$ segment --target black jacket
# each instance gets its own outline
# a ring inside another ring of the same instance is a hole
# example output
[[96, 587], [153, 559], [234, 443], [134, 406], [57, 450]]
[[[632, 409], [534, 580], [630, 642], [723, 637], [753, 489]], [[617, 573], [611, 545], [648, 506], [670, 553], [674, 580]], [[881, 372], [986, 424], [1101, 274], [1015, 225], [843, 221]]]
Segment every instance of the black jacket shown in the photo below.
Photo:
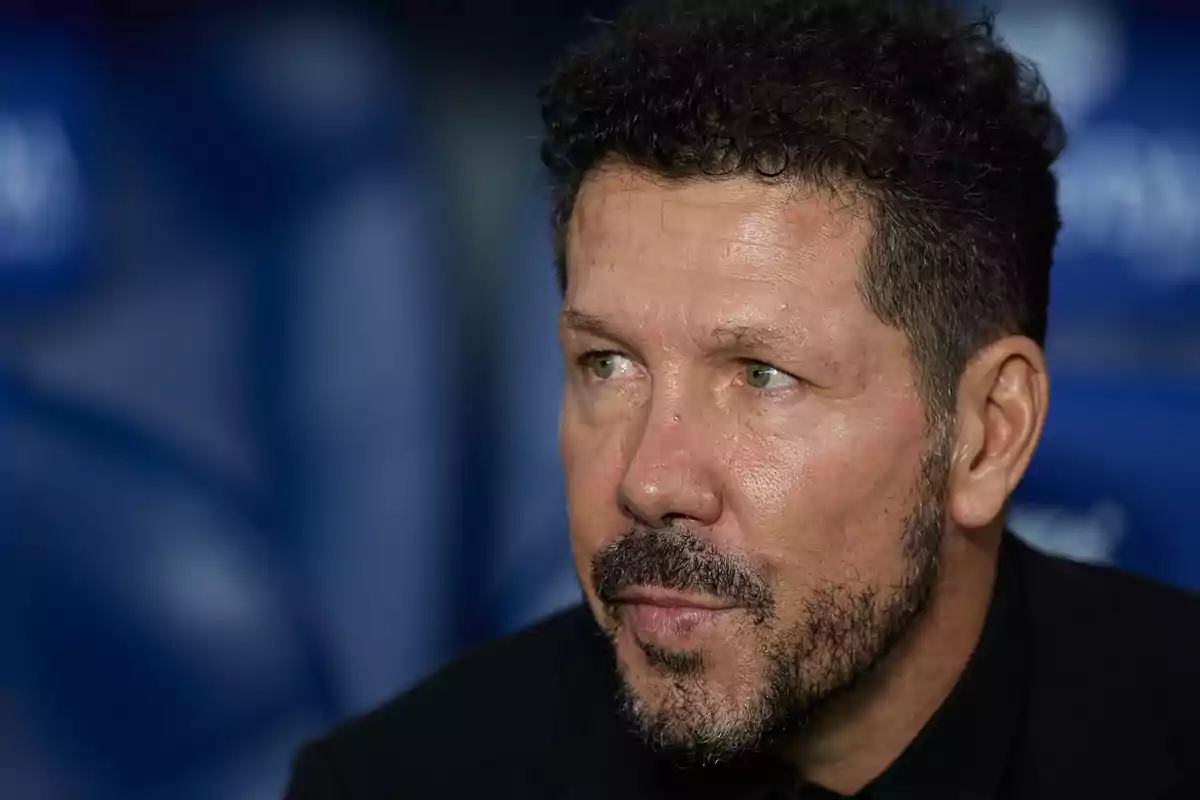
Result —
[[[584, 607], [578, 607], [475, 652], [379, 710], [348, 723], [300, 751], [287, 800], [390, 800], [394, 798], [552, 798], [564, 800], [661, 797], [654, 760], [629, 734], [615, 711], [612, 652]], [[1018, 571], [1016, 613], [1023, 619], [1023, 698], [1000, 797], [1028, 800], [1200, 800], [1200, 599], [1125, 574], [1046, 557], [1014, 541], [1005, 542]]]

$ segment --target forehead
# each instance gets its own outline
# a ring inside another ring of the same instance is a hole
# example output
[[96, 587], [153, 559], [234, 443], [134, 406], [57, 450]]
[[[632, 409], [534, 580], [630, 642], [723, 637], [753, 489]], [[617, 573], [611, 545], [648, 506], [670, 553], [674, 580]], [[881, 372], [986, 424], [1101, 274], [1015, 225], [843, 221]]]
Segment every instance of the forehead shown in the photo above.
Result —
[[567, 304], [599, 314], [653, 312], [662, 319], [677, 314], [721, 324], [753, 324], [758, 316], [776, 322], [781, 314], [817, 329], [866, 321], [870, 315], [858, 291], [859, 266], [871, 231], [862, 206], [810, 187], [764, 183], [750, 178], [663, 182], [627, 167], [602, 169], [588, 178], [581, 188], [567, 233]]
[[721, 242], [746, 242], [802, 253], [820, 241], [845, 241], [866, 234], [861, 204], [855, 203], [847, 193], [834, 197], [832, 192], [802, 183], [772, 183], [746, 178], [667, 180], [630, 167], [611, 166], [592, 172], [581, 186], [570, 227], [579, 234], [604, 234], [612, 224], [623, 227], [635, 222], [646, 228], [656, 227], [663, 233]]

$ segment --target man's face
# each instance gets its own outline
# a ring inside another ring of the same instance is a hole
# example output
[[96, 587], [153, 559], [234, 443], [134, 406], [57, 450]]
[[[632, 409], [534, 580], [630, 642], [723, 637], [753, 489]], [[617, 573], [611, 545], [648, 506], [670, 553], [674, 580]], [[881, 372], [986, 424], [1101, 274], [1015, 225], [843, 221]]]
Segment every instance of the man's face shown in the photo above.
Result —
[[629, 168], [611, 168], [589, 175], [578, 197], [567, 238], [568, 283], [560, 329], [567, 370], [560, 434], [575, 562], [592, 611], [612, 639], [625, 688], [627, 710], [652, 742], [718, 759], [764, 743], [880, 660], [918, 614], [935, 578], [946, 448], [933, 446], [905, 337], [868, 310], [855, 287], [870, 228], [861, 211], [817, 192], [741, 179], [656, 182]]

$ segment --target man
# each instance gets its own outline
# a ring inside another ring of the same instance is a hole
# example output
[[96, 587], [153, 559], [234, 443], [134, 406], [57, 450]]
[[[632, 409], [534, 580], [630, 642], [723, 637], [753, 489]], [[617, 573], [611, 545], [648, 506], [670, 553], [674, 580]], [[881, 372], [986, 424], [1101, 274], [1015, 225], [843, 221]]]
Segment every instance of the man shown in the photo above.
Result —
[[1200, 788], [1200, 602], [1149, 582], [1036, 554], [1004, 532], [1005, 505], [1032, 457], [1046, 418], [1049, 381], [1043, 352], [1051, 256], [1059, 224], [1052, 164], [1063, 143], [1061, 126], [1037, 78], [996, 41], [988, 21], [968, 25], [932, 3], [849, 0], [729, 0], [636, 7], [563, 64], [541, 95], [548, 133], [543, 156], [559, 187], [555, 223], [563, 301], [560, 330], [567, 370], [560, 426], [574, 556], [587, 604], [470, 656], [397, 701], [306, 748], [295, 765], [292, 798], [490, 797], [533, 798], [860, 797], [872, 800], [1022, 798], [1198, 798]]

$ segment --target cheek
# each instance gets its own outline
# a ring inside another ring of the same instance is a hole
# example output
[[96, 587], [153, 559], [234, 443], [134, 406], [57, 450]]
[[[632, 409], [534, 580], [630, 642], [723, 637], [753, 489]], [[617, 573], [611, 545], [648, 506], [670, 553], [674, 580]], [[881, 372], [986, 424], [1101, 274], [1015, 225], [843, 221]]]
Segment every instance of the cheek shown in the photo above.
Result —
[[564, 473], [571, 536], [577, 559], [588, 557], [623, 530], [624, 522], [616, 499], [624, 468], [622, 440], [625, 427], [619, 424], [595, 425], [591, 414], [582, 413], [576, 405], [565, 399], [560, 422], [560, 452]]
[[803, 434], [784, 437], [741, 436], [729, 466], [733, 485], [737, 487], [736, 509], [744, 535], [757, 541], [747, 542], [780, 570], [839, 582], [868, 573], [892, 572], [900, 549], [903, 522], [912, 506], [923, 449], [923, 419], [918, 408], [916, 415], [895, 414], [886, 423], [864, 424], [860, 415], [830, 415]]

